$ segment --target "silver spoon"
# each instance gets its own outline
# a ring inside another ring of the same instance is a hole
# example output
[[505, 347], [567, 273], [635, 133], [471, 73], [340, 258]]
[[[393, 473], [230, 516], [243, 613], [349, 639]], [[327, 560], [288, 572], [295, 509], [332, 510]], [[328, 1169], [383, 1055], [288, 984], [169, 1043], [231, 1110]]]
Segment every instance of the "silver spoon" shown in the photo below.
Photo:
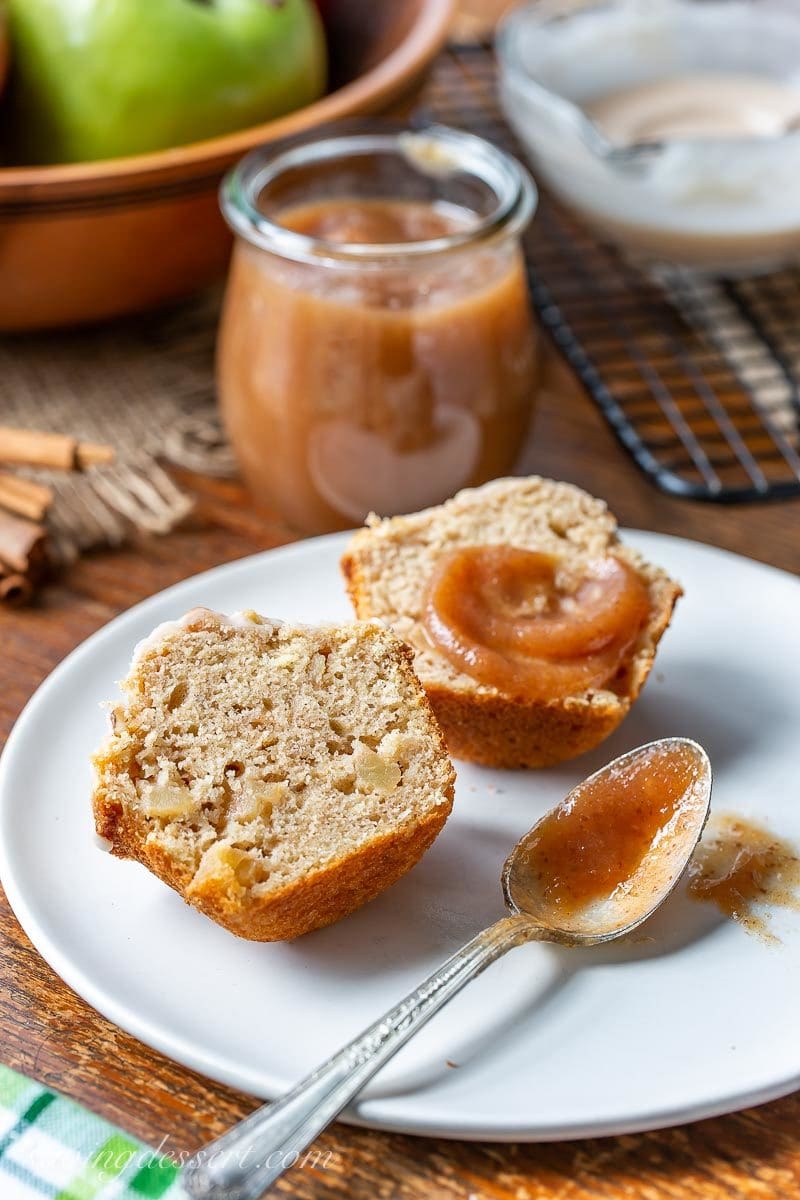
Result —
[[[502, 869], [502, 890], [509, 914], [468, 942], [412, 993], [280, 1099], [261, 1108], [200, 1151], [184, 1168], [181, 1183], [191, 1200], [258, 1200], [361, 1090], [383, 1065], [438, 1011], [469, 982], [509, 950], [529, 941], [551, 941], [566, 946], [595, 946], [618, 938], [634, 930], [659, 907], [677, 883], [700, 837], [709, 811], [712, 776], [708, 756], [700, 745], [687, 739], [671, 738], [647, 744], [611, 762], [572, 790], [558, 808], [543, 818], [517, 844]], [[590, 800], [592, 792], [673, 752], [689, 764], [693, 781], [668, 823], [650, 843], [636, 869], [607, 895], [568, 911], [552, 897], [547, 869], [536, 855], [546, 821]]]

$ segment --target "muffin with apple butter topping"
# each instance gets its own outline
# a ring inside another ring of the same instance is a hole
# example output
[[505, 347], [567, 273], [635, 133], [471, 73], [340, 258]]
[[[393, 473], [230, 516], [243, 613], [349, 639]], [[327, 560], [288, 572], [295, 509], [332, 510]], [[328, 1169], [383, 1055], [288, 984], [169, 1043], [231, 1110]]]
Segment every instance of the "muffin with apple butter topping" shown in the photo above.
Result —
[[641, 690], [682, 588], [665, 573], [619, 541], [616, 521], [604, 503], [571, 485], [534, 477], [502, 480], [462, 492], [440, 507], [382, 521], [372, 517], [350, 543], [342, 564], [357, 615], [383, 618], [415, 649], [415, 666], [454, 756], [496, 767], [536, 767], [556, 764], [595, 747], [620, 724]]

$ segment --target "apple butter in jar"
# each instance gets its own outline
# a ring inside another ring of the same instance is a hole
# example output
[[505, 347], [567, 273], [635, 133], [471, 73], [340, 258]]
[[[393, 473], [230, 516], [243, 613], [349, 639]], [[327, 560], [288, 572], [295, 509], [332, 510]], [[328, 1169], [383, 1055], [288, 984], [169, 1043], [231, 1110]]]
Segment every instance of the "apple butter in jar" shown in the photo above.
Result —
[[349, 134], [303, 144], [273, 156], [258, 150], [235, 168], [223, 185], [222, 209], [237, 237], [220, 334], [217, 374], [223, 417], [246, 482], [256, 497], [279, 511], [299, 532], [318, 533], [359, 525], [370, 511], [387, 516], [438, 504], [458, 490], [510, 472], [519, 456], [529, 425], [537, 380], [537, 346], [519, 237], [534, 212], [536, 197], [531, 179], [516, 161], [478, 137], [438, 127], [423, 133]]

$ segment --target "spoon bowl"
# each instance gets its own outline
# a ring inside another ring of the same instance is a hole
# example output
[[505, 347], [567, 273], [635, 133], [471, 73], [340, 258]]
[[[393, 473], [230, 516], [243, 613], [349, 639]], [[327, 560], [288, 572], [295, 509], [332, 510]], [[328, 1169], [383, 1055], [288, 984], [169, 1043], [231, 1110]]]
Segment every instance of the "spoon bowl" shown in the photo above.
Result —
[[[606, 765], [578, 785], [520, 839], [504, 864], [501, 880], [505, 904], [512, 914], [524, 915], [541, 927], [543, 939], [569, 945], [595, 945], [623, 936], [638, 927], [660, 906], [676, 885], [701, 836], [710, 811], [712, 771], [708, 755], [699, 744], [687, 738], [666, 738], [643, 745]], [[653, 802], [649, 811], [638, 810], [634, 839], [641, 835], [640, 856], [633, 844], [625, 861], [620, 862], [619, 845], [631, 832], [626, 793], [646, 773], [660, 785], [649, 798]], [[593, 871], [599, 876], [584, 903], [574, 903], [553, 885], [553, 850], [560, 845], [569, 858], [566, 869], [561, 865], [561, 875], [584, 871], [584, 880]], [[609, 846], [608, 840], [589, 837], [580, 809], [598, 807], [598, 798], [605, 798], [603, 814], [618, 844]], [[597, 870], [610, 850], [616, 874]], [[565, 826], [556, 843], [551, 832]], [[628, 827], [620, 833], [617, 824], [628, 819]]]

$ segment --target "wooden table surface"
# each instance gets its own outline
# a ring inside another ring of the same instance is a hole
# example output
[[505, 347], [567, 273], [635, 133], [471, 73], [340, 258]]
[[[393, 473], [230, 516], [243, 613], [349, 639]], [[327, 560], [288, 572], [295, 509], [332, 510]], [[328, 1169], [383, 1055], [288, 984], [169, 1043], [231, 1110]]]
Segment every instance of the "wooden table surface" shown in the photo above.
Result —
[[[494, 1145], [411, 1138], [337, 1125], [319, 1140], [324, 1169], [295, 1169], [278, 1185], [282, 1194], [305, 1198], [348, 1197], [357, 1200], [432, 1198], [532, 1200], [642, 1197], [651, 1200], [800, 1197], [800, 1092], [793, 1096], [743, 1113], [662, 1132], [558, 1144]], [[181, 1068], [108, 1023], [73, 994], [35, 953], [3, 899], [0, 905], [0, 1060], [79, 1100], [155, 1146], [169, 1136], [169, 1148], [191, 1150], [251, 1110], [255, 1101]], [[81, 640], [131, 604], [197, 571], [290, 540], [292, 534], [271, 514], [255, 511], [238, 484], [182, 475], [180, 480], [198, 496], [196, 515], [184, 530], [136, 548], [87, 558], [47, 590], [35, 608], [0, 612], [0, 735], [4, 740], [23, 704], [52, 668]], [[608, 500], [623, 524], [684, 535], [800, 572], [800, 501], [741, 507], [711, 506], [668, 498], [655, 490], [633, 466], [562, 362], [549, 352], [545, 382], [524, 467], [577, 483]]]

